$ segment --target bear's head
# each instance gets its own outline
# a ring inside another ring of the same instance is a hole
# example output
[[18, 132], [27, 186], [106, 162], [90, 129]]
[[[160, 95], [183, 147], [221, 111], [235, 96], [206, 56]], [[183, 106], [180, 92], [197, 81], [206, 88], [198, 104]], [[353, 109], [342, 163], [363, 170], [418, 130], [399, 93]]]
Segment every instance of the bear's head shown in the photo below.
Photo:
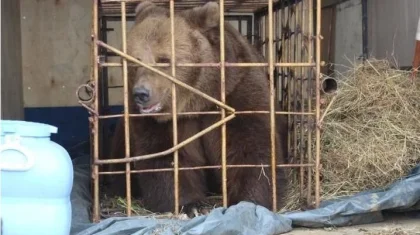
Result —
[[[175, 63], [199, 63], [218, 62], [219, 54], [215, 52], [214, 45], [219, 37], [210, 35], [219, 35], [219, 7], [217, 3], [210, 2], [202, 6], [176, 13], [174, 18], [175, 58]], [[127, 39], [127, 50], [128, 54], [146, 64], [163, 63], [171, 63], [171, 21], [168, 9], [157, 6], [150, 2], [142, 2], [136, 8], [136, 19], [135, 24], [128, 34]], [[131, 105], [135, 112], [143, 113], [172, 112], [172, 81], [146, 68], [140, 67], [129, 67], [128, 74], [130, 91], [132, 94]], [[191, 67], [177, 67], [175, 77], [180, 81], [200, 90], [209, 95], [214, 97], [220, 88], [217, 81], [208, 81], [210, 76], [216, 76], [218, 81], [220, 75], [218, 68], [203, 68]], [[200, 111], [206, 106], [206, 102], [195, 94], [177, 85], [177, 112], [190, 111]], [[154, 67], [171, 76], [173, 71], [170, 67]], [[172, 116], [156, 116], [157, 120], [162, 121], [169, 120]]]

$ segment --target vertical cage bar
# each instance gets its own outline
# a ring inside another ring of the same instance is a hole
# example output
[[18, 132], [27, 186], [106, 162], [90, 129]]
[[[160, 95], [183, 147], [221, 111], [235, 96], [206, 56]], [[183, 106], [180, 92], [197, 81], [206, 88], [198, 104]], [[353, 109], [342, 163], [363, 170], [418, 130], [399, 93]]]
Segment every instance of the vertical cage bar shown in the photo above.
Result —
[[[283, 19], [282, 17], [283, 24], [283, 28], [282, 32], [283, 36], [283, 40], [282, 44], [283, 44], [284, 57], [283, 57], [285, 62], [289, 63], [290, 61], [289, 53], [290, 47], [289, 43], [290, 41], [288, 36], [289, 22], [289, 8], [286, 4], [286, 2], [284, 2], [283, 9]], [[292, 102], [291, 104], [292, 96], [291, 97], [292, 90], [291, 92], [292, 84], [292, 80], [290, 74], [290, 68], [288, 67], [284, 67], [284, 76], [286, 77], [287, 81], [286, 89], [287, 91], [287, 109], [288, 111], [292, 110]], [[292, 114], [288, 114], [288, 123], [289, 133], [288, 138], [289, 152], [291, 155], [293, 160], [295, 160], [295, 156], [293, 154], [293, 149], [294, 149], [292, 140], [293, 138], [293, 131], [292, 133], [294, 123], [292, 121]]]
[[[289, 54], [289, 63], [296, 60], [295, 48], [296, 44], [295, 38], [296, 22], [295, 18], [296, 16], [295, 8], [296, 0], [292, 0], [289, 4], [288, 8], [289, 12], [288, 20], [289, 24], [288, 26], [289, 32], [288, 31], [289, 39], [289, 48], [288, 46]], [[295, 72], [294, 67], [289, 67], [289, 72], [291, 81], [292, 99], [293, 102], [292, 107], [293, 112], [297, 111], [296, 106], [297, 108], [297, 75]], [[297, 116], [294, 114], [292, 114], [293, 132], [293, 155], [297, 163], [298, 160], [297, 133], [298, 124], [297, 121]]]
[[[124, 87], [124, 117], [125, 139], [125, 158], [130, 158], [130, 129], [129, 106], [129, 97], [127, 65], [127, 60], [123, 57], [122, 66], [123, 77]], [[130, 163], [126, 163], [126, 189], [127, 211], [127, 216], [130, 217], [131, 215], [131, 208], [132, 204], [131, 197], [131, 182]], [[126, 2], [121, 2], [121, 9], [122, 45], [122, 49], [124, 53], [127, 53], [126, 30]]]
[[[293, 29], [293, 39], [294, 43], [293, 56], [294, 54], [293, 62], [300, 62], [300, 57], [298, 51], [300, 47], [299, 44], [299, 29], [298, 31], [300, 13], [299, 15], [299, 1], [294, 0], [293, 7], [294, 18]], [[299, 106], [303, 106], [303, 99], [301, 99], [301, 93], [302, 77], [300, 72], [302, 68], [293, 68], [295, 76], [294, 105], [294, 111], [299, 113]], [[302, 163], [302, 143], [301, 145], [302, 139], [302, 115], [294, 115], [296, 124], [295, 129], [296, 158], [298, 158], [300, 163]], [[304, 168], [302, 165], [300, 168], [299, 181], [300, 179], [300, 192], [301, 198], [303, 194], [304, 180]]]
[[[279, 46], [280, 42], [279, 31], [280, 27], [279, 22], [279, 17], [280, 13], [277, 9], [275, 12], [274, 18], [275, 17], [274, 27], [275, 45], [275, 54], [274, 58], [276, 62], [276, 63], [280, 63], [279, 56], [280, 58], [279, 51]], [[281, 99], [281, 82], [279, 74], [280, 67], [276, 67], [274, 68], [275, 74], [274, 74], [276, 81], [275, 87], [276, 91], [276, 102], [279, 102]]]
[[260, 37], [261, 39], [260, 25], [261, 17], [254, 16], [254, 31], [252, 33], [252, 42], [255, 47], [260, 51], [261, 50], [260, 45], [261, 42]]
[[272, 189], [272, 193], [273, 211], [277, 212], [277, 200], [276, 177], [276, 160], [275, 129], [275, 95], [274, 82], [274, 78], [273, 43], [273, 0], [268, 0], [268, 42], [269, 69], [270, 97], [270, 129], [271, 151], [271, 163], [272, 185], [273, 185]]
[[252, 31], [253, 22], [252, 22], [254, 18], [253, 16], [249, 16], [251, 17], [247, 17], [247, 38], [249, 42], [249, 43], [254, 44], [253, 37], [253, 29]]
[[[221, 102], [225, 104], [225, 50], [224, 17], [224, 0], [220, 0], [219, 12], [220, 32], [220, 62], [221, 68], [220, 66], [221, 78]], [[221, 129], [222, 140], [221, 147], [222, 169], [222, 183], [223, 205], [226, 208], [228, 204], [227, 197], [227, 184], [226, 149], [226, 124], [224, 123]], [[221, 109], [221, 118], [224, 119], [226, 115], [225, 109]]]
[[[98, 0], [93, 0], [92, 19], [93, 19], [92, 26], [93, 36], [92, 34], [93, 58], [92, 64], [93, 70], [93, 79], [95, 86], [95, 94], [99, 94], [98, 79], [98, 65], [97, 60], [99, 59], [98, 54], [98, 46], [96, 43], [98, 36]], [[99, 213], [99, 167], [97, 164], [93, 164], [93, 174], [92, 176], [94, 180], [94, 187], [93, 210], [93, 222], [97, 222], [100, 220]], [[99, 119], [97, 115], [93, 114], [94, 128], [94, 163], [99, 159], [99, 145], [98, 147], [99, 141]], [[98, 114], [99, 106], [99, 101], [97, 95], [94, 100], [94, 109]]]
[[[312, 44], [313, 20], [313, 0], [307, 0], [308, 4], [307, 3], [308, 19], [308, 32], [306, 35], [306, 40], [308, 61], [313, 62], [312, 56], [313, 42]], [[306, 71], [306, 76], [308, 76], [307, 82], [308, 104], [308, 111], [312, 111], [312, 68], [311, 68]], [[308, 124], [308, 163], [312, 163], [312, 157], [313, 159], [312, 153], [313, 149], [312, 144], [312, 124], [307, 116]], [[308, 184], [308, 188], [307, 192], [308, 194], [307, 203], [309, 207], [312, 203], [312, 176], [313, 168], [309, 166], [307, 177]]]
[[[175, 214], [178, 215], [179, 213], [179, 157], [178, 150], [175, 150], [174, 155], [174, 184]], [[176, 73], [175, 62], [175, 45], [174, 14], [174, 0], [170, 0], [170, 4], [171, 34], [171, 73], [174, 78]], [[178, 136], [177, 117], [176, 88], [176, 84], [172, 82], [172, 109], [173, 131], [173, 144], [175, 147], [178, 143]]]
[[[300, 21], [299, 19], [301, 29], [300, 30], [300, 38], [299, 42], [300, 58], [299, 62], [302, 62], [304, 57], [304, 45], [303, 36], [305, 29], [305, 21], [304, 2], [306, 1], [303, 1], [299, 3], [300, 5], [299, 10], [300, 8]], [[301, 145], [300, 152], [300, 163], [304, 165], [304, 160], [305, 156], [303, 147], [305, 142], [304, 138], [305, 136], [305, 129], [306, 125], [305, 120], [306, 122], [306, 117], [303, 116], [305, 115], [300, 115], [300, 147]], [[301, 105], [300, 109], [302, 113], [305, 112], [305, 93], [304, 84], [305, 79], [304, 72], [307, 69], [301, 66], [300, 71], [300, 88], [301, 96], [300, 101], [301, 99]], [[304, 192], [304, 182], [305, 170], [302, 166], [301, 171], [301, 193], [303, 196]]]
[[[98, 84], [100, 91], [99, 95], [100, 99], [99, 108], [98, 112], [102, 114], [104, 113], [108, 113], [109, 109], [109, 93], [108, 86], [109, 88], [108, 73], [108, 67], [100, 67], [98, 73], [99, 79], [98, 77], [100, 83]], [[99, 156], [103, 156], [103, 154], [109, 152], [108, 145], [109, 147], [109, 137], [108, 139], [109, 134], [108, 129], [106, 124], [102, 120], [99, 124], [99, 132], [101, 133], [99, 136], [99, 146], [101, 146], [99, 149]], [[99, 40], [106, 42], [108, 41], [107, 32], [107, 21], [108, 21], [106, 16], [102, 16], [99, 11], [100, 24], [98, 24], [98, 31], [99, 35], [98, 36]], [[108, 62], [107, 53], [107, 49], [100, 47], [98, 50], [98, 55], [102, 58], [104, 62]]]
[[307, 40], [309, 45], [308, 52], [308, 58], [307, 62], [311, 64], [314, 60], [313, 55], [313, 37], [314, 21], [313, 10], [314, 12], [313, 5], [313, 0], [308, 0], [308, 7], [309, 15], [308, 13], [309, 21], [308, 31]]
[[266, 42], [267, 36], [267, 16], [265, 15], [263, 16], [262, 17], [261, 24], [263, 36], [262, 39], [262, 50], [263, 50], [262, 52], [264, 57], [268, 56], [267, 55], [267, 46], [266, 48], [267, 40]]
[[316, 119], [316, 151], [315, 174], [315, 182], [316, 186], [315, 193], [315, 203], [316, 207], [319, 207], [320, 201], [320, 128], [319, 124], [320, 118], [320, 89], [321, 91], [320, 82], [320, 66], [321, 60], [320, 56], [321, 38], [320, 31], [321, 33], [321, 0], [317, 0], [316, 4], [316, 63]]

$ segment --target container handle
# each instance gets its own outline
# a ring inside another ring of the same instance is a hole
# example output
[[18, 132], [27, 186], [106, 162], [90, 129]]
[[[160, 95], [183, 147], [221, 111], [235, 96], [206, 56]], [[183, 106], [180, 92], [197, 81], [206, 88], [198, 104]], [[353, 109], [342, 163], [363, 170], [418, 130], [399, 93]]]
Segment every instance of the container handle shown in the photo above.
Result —
[[30, 170], [33, 166], [35, 161], [34, 162], [34, 157], [31, 153], [30, 151], [29, 151], [20, 144], [20, 136], [12, 135], [8, 135], [6, 136], [5, 137], [5, 144], [3, 144], [0, 148], [0, 153], [1, 153], [5, 151], [12, 150], [20, 152], [21, 154], [25, 156], [26, 160], [24, 163], [11, 163], [1, 162], [0, 165], [0, 170], [5, 171], [26, 171]]

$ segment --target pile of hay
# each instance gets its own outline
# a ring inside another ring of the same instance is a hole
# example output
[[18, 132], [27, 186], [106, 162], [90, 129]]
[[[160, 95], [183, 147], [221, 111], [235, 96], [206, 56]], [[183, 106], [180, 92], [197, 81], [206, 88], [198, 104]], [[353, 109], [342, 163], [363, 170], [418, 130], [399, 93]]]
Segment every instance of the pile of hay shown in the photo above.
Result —
[[326, 200], [349, 195], [365, 190], [384, 187], [404, 176], [420, 161], [420, 80], [412, 81], [410, 71], [394, 70], [387, 61], [368, 61], [363, 64], [357, 65], [350, 71], [337, 77], [338, 89], [336, 97], [328, 97], [321, 113], [323, 117], [321, 140], [321, 162], [322, 166], [321, 173], [321, 194], [322, 200]]

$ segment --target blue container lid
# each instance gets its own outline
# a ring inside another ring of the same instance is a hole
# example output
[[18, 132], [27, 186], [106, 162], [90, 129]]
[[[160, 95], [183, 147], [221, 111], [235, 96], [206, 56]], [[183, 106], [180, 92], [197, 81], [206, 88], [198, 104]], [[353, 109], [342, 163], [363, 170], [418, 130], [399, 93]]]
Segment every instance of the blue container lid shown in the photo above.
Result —
[[23, 121], [13, 120], [0, 120], [1, 127], [0, 132], [1, 130], [1, 135], [10, 134], [16, 134], [20, 136], [33, 137], [48, 137], [53, 133], [57, 133], [57, 127], [46, 124], [40, 123]]

